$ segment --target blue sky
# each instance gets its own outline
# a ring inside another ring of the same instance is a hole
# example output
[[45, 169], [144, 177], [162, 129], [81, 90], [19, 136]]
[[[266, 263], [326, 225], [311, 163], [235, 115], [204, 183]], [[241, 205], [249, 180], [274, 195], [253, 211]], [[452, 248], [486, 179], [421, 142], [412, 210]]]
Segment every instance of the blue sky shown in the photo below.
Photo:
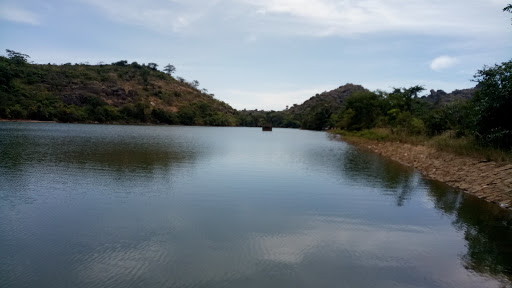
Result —
[[346, 83], [360, 84], [371, 90], [422, 85], [427, 89], [441, 89], [448, 91], [475, 86], [470, 80], [476, 71], [484, 66], [511, 60], [512, 52], [512, 14], [503, 12], [506, 0], [293, 0], [51, 0], [0, 0], [0, 42], [4, 49], [11, 49], [28, 54], [35, 63], [109, 63], [120, 60], [136, 61], [140, 63], [156, 62], [162, 67], [171, 62], [177, 69], [176, 75], [191, 81], [196, 80], [218, 98], [238, 109], [251, 109], [282, 110], [288, 105], [299, 104], [317, 93], [334, 89]]

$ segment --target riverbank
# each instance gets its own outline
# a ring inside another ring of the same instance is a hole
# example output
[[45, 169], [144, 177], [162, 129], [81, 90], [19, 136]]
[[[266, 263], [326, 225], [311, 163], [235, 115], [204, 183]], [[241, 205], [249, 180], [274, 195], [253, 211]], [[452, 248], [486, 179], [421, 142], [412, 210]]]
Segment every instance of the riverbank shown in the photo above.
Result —
[[446, 152], [422, 145], [416, 145], [397, 142], [379, 141], [353, 137], [345, 137], [341, 136], [342, 140], [361, 148], [374, 152], [398, 162], [404, 165], [413, 167], [419, 171], [425, 176], [431, 179], [443, 182], [455, 188], [460, 189], [465, 192], [474, 195], [487, 201], [495, 203], [504, 208], [512, 209], [512, 164], [508, 163], [500, 163], [474, 157], [461, 156]]
[[35, 123], [58, 123], [55, 121], [42, 121], [38, 120], [20, 119], [1, 119], [0, 117], [0, 122], [18, 122]]

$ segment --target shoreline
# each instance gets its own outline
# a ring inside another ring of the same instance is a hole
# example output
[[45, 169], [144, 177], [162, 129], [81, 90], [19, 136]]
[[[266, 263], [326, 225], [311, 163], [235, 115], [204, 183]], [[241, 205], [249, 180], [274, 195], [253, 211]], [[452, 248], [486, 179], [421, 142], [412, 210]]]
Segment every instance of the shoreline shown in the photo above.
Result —
[[37, 120], [19, 119], [1, 119], [0, 117], [0, 122], [15, 122], [32, 123], [59, 123], [55, 121], [45, 121]]
[[355, 146], [378, 154], [406, 166], [412, 167], [419, 171], [424, 177], [445, 183], [450, 186], [489, 202], [497, 204], [501, 208], [512, 210], [512, 164], [507, 163], [503, 164], [491, 161], [487, 161], [465, 156], [455, 155], [447, 152], [439, 151], [431, 147], [395, 142], [382, 142], [360, 138], [354, 139], [340, 136], [341, 140]]

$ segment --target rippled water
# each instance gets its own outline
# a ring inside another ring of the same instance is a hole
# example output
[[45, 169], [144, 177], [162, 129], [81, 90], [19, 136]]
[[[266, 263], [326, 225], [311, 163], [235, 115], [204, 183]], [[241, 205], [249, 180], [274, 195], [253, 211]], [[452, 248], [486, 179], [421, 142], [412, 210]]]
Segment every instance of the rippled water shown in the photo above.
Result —
[[163, 127], [53, 124], [39, 123], [0, 123], [0, 287], [497, 287], [510, 286], [512, 277], [512, 216], [507, 212], [473, 197], [455, 191], [442, 184], [423, 179], [417, 172], [350, 146], [322, 132], [279, 129], [267, 133], [254, 128]]

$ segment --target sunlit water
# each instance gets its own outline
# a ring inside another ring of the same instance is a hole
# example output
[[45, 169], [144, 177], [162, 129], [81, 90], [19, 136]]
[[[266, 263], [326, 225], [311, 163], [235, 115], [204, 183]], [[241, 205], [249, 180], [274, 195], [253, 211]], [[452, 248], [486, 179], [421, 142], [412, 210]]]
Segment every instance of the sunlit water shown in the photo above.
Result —
[[507, 212], [473, 197], [462, 194], [440, 183], [429, 181], [413, 170], [352, 147], [322, 132], [279, 129], [267, 133], [255, 128], [160, 127], [25, 123], [0, 123], [0, 287], [445, 287], [508, 287], [512, 278], [512, 216]]

